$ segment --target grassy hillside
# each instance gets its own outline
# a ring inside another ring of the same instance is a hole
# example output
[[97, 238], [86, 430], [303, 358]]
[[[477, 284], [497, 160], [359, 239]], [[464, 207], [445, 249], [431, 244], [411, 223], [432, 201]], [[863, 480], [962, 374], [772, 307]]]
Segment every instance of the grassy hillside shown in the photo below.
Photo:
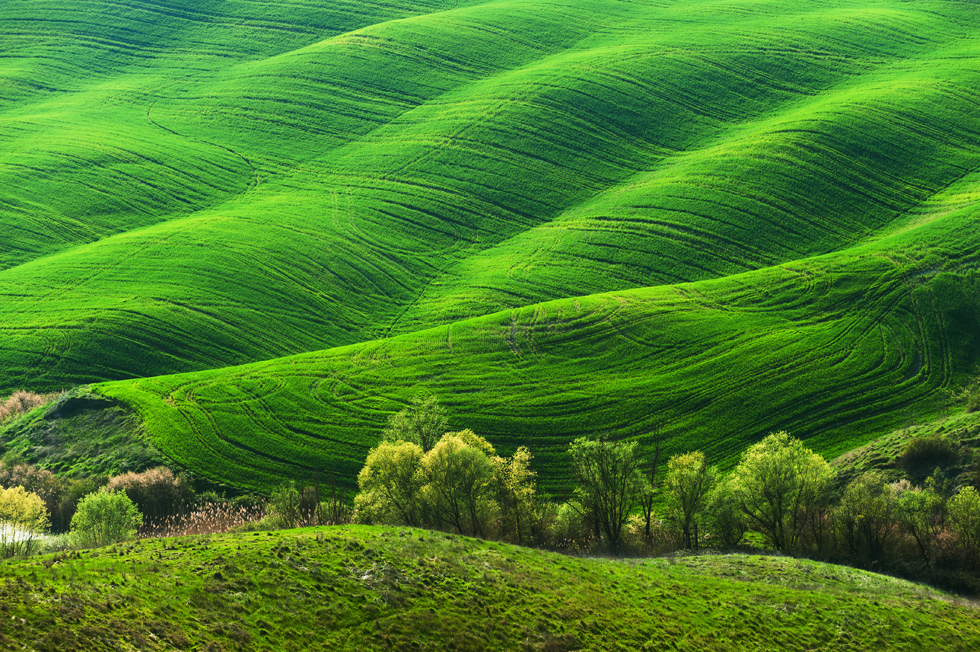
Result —
[[980, 51], [975, 2], [840, 0], [801, 5], [784, 1], [619, 2], [611, 0], [331, 3], [12, 1], [0, 9], [0, 389], [51, 389], [104, 380], [98, 391], [135, 407], [153, 444], [178, 462], [219, 480], [265, 488], [287, 477], [334, 470], [349, 484], [385, 419], [421, 385], [441, 395], [459, 427], [471, 426], [505, 450], [528, 443], [553, 489], [564, 484], [563, 449], [570, 438], [599, 431], [638, 438], [663, 425], [671, 452], [700, 447], [723, 465], [768, 430], [787, 428], [824, 454], [838, 454], [897, 426], [909, 404], [928, 414], [938, 391], [974, 369], [978, 353], [976, 202], [980, 196]]
[[308, 476], [332, 468], [351, 481], [390, 414], [421, 386], [444, 398], [457, 428], [472, 427], [506, 450], [529, 444], [549, 485], [561, 485], [568, 471], [563, 449], [573, 437], [591, 433], [642, 437], [663, 426], [669, 453], [701, 447], [717, 462], [730, 464], [743, 448], [771, 430], [788, 429], [825, 455], [839, 454], [901, 424], [909, 403], [925, 414], [936, 408], [936, 389], [977, 358], [977, 276], [938, 272], [939, 258], [896, 260], [870, 246], [864, 256], [815, 260], [721, 280], [556, 301], [380, 341], [222, 370], [104, 384], [97, 391], [137, 407], [157, 448], [182, 463], [233, 483], [267, 486], [286, 476]]
[[306, 650], [363, 649], [551, 650], [730, 649], [922, 649], [969, 650], [980, 644], [976, 607], [948, 601], [941, 593], [906, 582], [851, 569], [799, 560], [731, 555], [629, 562], [574, 558], [443, 534], [392, 528], [346, 527], [140, 541], [136, 544], [11, 562], [0, 565], [1, 644], [11, 649], [27, 644], [36, 649], [93, 650], [137, 647], [144, 650]]

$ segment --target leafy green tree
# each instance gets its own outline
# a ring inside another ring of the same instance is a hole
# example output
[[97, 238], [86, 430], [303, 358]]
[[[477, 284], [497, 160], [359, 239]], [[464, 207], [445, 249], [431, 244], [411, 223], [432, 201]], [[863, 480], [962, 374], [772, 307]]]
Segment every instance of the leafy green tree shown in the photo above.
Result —
[[739, 545], [748, 529], [748, 525], [745, 514], [739, 508], [734, 496], [732, 478], [727, 478], [718, 482], [707, 498], [707, 515], [711, 530], [719, 539], [723, 546], [730, 548]]
[[651, 434], [646, 437], [648, 444], [652, 449], [652, 459], [646, 466], [644, 472], [648, 481], [648, 490], [641, 499], [641, 507], [644, 520], [644, 535], [648, 542], [652, 542], [653, 535], [652, 528], [653, 518], [657, 489], [657, 476], [661, 459], [661, 447], [664, 439], [662, 429], [658, 426]]
[[269, 501], [270, 512], [275, 525], [282, 528], [305, 527], [324, 524], [325, 519], [320, 498], [320, 488], [319, 483], [303, 485], [292, 481], [278, 485], [272, 492]]
[[429, 452], [441, 436], [447, 431], [447, 417], [445, 411], [440, 405], [437, 398], [433, 395], [417, 394], [411, 398], [409, 406], [390, 417], [388, 425], [383, 434], [383, 440], [391, 442], [404, 441], [416, 443], [421, 447], [424, 453]]
[[494, 467], [486, 451], [492, 453], [493, 449], [488, 442], [471, 431], [463, 431], [459, 433], [446, 433], [422, 459], [421, 466], [426, 483], [423, 492], [427, 506], [436, 521], [461, 533], [485, 536], [488, 518], [493, 509], [493, 487]]
[[518, 544], [523, 543], [529, 537], [532, 524], [537, 521], [536, 473], [530, 467], [532, 457], [529, 448], [522, 446], [509, 458], [495, 456], [491, 458], [494, 468], [494, 484], [501, 511], [502, 528], [504, 532], [511, 532]]
[[383, 442], [369, 452], [366, 463], [358, 475], [360, 492], [355, 499], [355, 505], [360, 518], [369, 522], [397, 523], [413, 526], [423, 525], [424, 519], [424, 507], [422, 503], [422, 488], [426, 481], [420, 469], [424, 451], [417, 443], [406, 441], [393, 442]]
[[929, 488], [923, 489], [915, 488], [908, 485], [899, 488], [896, 506], [896, 511], [901, 528], [914, 539], [921, 555], [924, 560], [928, 561], [932, 560], [933, 545], [944, 526], [946, 508], [943, 496]]
[[980, 496], [975, 488], [968, 486], [963, 488], [950, 500], [948, 508], [949, 517], [952, 528], [960, 537], [967, 549], [975, 553], [980, 550]]
[[733, 474], [732, 495], [739, 508], [746, 516], [751, 526], [760, 531], [777, 550], [784, 551], [794, 548], [805, 531], [808, 521], [829, 499], [829, 491], [833, 475], [829, 465], [822, 457], [803, 446], [802, 442], [783, 432], [771, 434], [745, 452]]
[[897, 498], [895, 490], [888, 484], [881, 472], [869, 472], [860, 476], [850, 483], [845, 491], [840, 504], [834, 512], [834, 522], [838, 533], [849, 549], [851, 555], [859, 555], [863, 549], [873, 561], [884, 557], [886, 545], [897, 529]]
[[17, 486], [6, 489], [0, 489], [0, 557], [8, 557], [19, 554], [29, 554], [36, 539], [49, 527], [49, 519], [44, 500], [35, 493], [26, 491], [23, 487]]
[[135, 539], [142, 524], [142, 516], [131, 499], [122, 491], [113, 492], [101, 490], [86, 496], [79, 502], [71, 523], [71, 536], [75, 545], [86, 547], [97, 547], [116, 542]]
[[592, 521], [597, 536], [604, 537], [612, 552], [619, 552], [623, 528], [632, 512], [641, 504], [643, 496], [651, 490], [649, 481], [641, 471], [642, 461], [636, 442], [614, 442], [602, 439], [590, 439], [582, 437], [572, 442], [568, 448], [572, 461], [572, 469], [577, 481], [575, 492], [578, 503]]
[[689, 549], [697, 547], [699, 537], [698, 533], [703, 531], [703, 522], [707, 498], [717, 481], [718, 473], [716, 468], [707, 466], [704, 454], [700, 450], [669, 458], [664, 485], [668, 516], [681, 531], [684, 546]]

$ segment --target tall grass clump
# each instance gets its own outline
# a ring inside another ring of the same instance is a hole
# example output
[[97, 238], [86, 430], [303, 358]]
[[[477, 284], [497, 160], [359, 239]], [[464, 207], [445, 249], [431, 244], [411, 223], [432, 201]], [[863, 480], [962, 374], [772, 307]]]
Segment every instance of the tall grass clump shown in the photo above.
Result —
[[171, 515], [160, 519], [150, 519], [143, 523], [143, 537], [167, 537], [226, 533], [231, 531], [249, 529], [249, 525], [262, 521], [266, 514], [265, 506], [258, 504], [237, 504], [233, 502], [208, 502], [184, 514]]

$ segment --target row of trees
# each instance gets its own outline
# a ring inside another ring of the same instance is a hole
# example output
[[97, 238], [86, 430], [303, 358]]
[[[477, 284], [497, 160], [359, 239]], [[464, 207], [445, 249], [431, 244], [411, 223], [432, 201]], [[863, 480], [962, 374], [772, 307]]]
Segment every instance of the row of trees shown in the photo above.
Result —
[[[674, 532], [681, 547], [696, 548], [711, 542], [728, 548], [741, 544], [751, 532], [769, 547], [782, 551], [895, 567], [897, 561], [917, 556], [922, 563], [976, 566], [980, 555], [980, 497], [974, 487], [967, 485], [956, 490], [937, 473], [919, 488], [906, 481], [889, 482], [881, 471], [866, 472], [849, 483], [841, 494], [834, 471], [824, 459], [784, 432], [772, 434], [746, 450], [736, 468], [724, 478], [699, 451], [676, 456], [669, 459], [661, 490], [662, 522]], [[635, 443], [577, 440], [570, 450], [579, 485], [574, 494], [595, 536], [604, 539], [613, 551], [620, 547], [622, 531], [635, 511], [655, 489], [644, 476]]]
[[531, 455], [523, 446], [510, 457], [500, 457], [487, 441], [470, 430], [443, 434], [428, 451], [415, 441], [396, 440], [383, 442], [369, 453], [367, 461], [358, 478], [361, 491], [355, 498], [355, 512], [361, 521], [395, 523], [449, 529], [460, 533], [482, 537], [493, 536], [523, 543], [530, 541], [537, 521], [535, 472], [530, 468]]
[[355, 500], [355, 515], [359, 520], [441, 528], [461, 533], [563, 549], [594, 550], [602, 548], [614, 553], [664, 551], [677, 547], [694, 549], [708, 545], [729, 548], [750, 542], [783, 552], [849, 562], [931, 579], [943, 569], [975, 568], [980, 558], [980, 497], [970, 485], [956, 491], [937, 474], [918, 488], [907, 481], [889, 483], [880, 472], [865, 473], [842, 489], [834, 471], [824, 459], [784, 432], [772, 434], [745, 451], [735, 469], [724, 476], [698, 451], [673, 456], [659, 469], [659, 444], [650, 459], [643, 456], [636, 441], [610, 441], [599, 438], [578, 438], [567, 449], [576, 486], [569, 501], [556, 505], [540, 498], [528, 448], [521, 447], [512, 457], [501, 457], [485, 439], [468, 430], [436, 436], [447, 422], [434, 399], [418, 399], [392, 419], [381, 444], [372, 450], [359, 476], [360, 491]]

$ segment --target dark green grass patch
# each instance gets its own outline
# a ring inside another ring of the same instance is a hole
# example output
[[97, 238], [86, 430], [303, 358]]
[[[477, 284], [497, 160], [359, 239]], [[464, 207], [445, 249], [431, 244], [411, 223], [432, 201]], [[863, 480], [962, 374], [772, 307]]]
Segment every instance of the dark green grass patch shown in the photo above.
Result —
[[135, 646], [145, 650], [334, 650], [341, 649], [510, 650], [773, 649], [974, 649], [980, 642], [976, 608], [915, 584], [851, 569], [793, 559], [729, 555], [641, 561], [570, 558], [551, 553], [425, 531], [384, 527], [337, 527], [248, 534], [156, 540], [0, 564], [0, 644], [12, 648], [27, 644], [39, 650], [96, 650]]

